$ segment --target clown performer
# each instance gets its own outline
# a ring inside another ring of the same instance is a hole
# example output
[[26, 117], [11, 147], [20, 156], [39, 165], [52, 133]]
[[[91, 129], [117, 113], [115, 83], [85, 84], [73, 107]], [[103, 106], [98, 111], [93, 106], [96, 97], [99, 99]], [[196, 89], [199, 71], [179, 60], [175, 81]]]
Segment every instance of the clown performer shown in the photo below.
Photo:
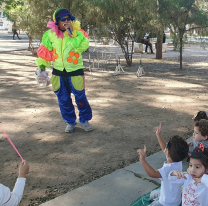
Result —
[[54, 12], [53, 17], [53, 21], [49, 21], [47, 25], [50, 29], [44, 33], [42, 39], [42, 43], [37, 52], [38, 56], [35, 62], [41, 72], [44, 73], [46, 68], [50, 68], [51, 64], [51, 61], [53, 61], [53, 68], [51, 80], [52, 86], [54, 92], [57, 96], [62, 117], [67, 124], [65, 132], [73, 132], [76, 124], [76, 116], [74, 106], [71, 97], [71, 93], [73, 93], [75, 97], [75, 101], [77, 105], [79, 112], [79, 121], [85, 131], [91, 131], [92, 127], [88, 121], [92, 119], [92, 111], [88, 101], [85, 94], [85, 78], [83, 68], [82, 52], [86, 51], [89, 46], [89, 41], [87, 33], [80, 28], [80, 21], [74, 21], [75, 17], [70, 14], [69, 10], [63, 8], [59, 8]]

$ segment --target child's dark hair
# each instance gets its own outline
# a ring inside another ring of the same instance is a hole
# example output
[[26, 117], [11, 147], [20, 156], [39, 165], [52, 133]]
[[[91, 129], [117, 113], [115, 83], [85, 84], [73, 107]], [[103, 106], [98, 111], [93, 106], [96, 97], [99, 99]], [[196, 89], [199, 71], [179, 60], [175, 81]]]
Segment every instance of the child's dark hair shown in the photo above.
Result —
[[205, 168], [206, 170], [208, 167], [208, 158], [207, 160], [208, 156], [208, 149], [206, 148], [205, 147], [203, 154], [204, 154], [200, 159], [201, 162]]
[[193, 126], [198, 127], [199, 131], [200, 132], [202, 136], [208, 136], [208, 120], [202, 119], [199, 121], [195, 122], [195, 125]]
[[190, 158], [196, 159], [200, 160], [202, 164], [205, 168], [206, 169], [208, 169], [208, 148], [205, 148], [203, 149], [204, 151], [201, 150], [200, 147], [205, 147], [201, 144], [203, 143], [200, 143], [189, 156], [188, 160], [186, 161], [190, 161]]
[[192, 119], [195, 121], [193, 122], [200, 121], [202, 119], [208, 120], [207, 113], [206, 111], [200, 111], [195, 115], [194, 116]]
[[189, 147], [187, 143], [184, 139], [177, 135], [174, 135], [169, 141], [167, 144], [167, 146], [168, 152], [173, 162], [177, 162], [181, 161], [185, 158], [187, 157], [189, 149]]

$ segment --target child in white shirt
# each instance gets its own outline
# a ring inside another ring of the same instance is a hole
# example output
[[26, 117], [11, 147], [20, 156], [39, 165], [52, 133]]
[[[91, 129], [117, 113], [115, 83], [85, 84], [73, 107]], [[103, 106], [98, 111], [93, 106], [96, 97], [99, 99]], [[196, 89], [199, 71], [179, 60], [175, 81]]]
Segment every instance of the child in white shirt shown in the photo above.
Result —
[[168, 161], [164, 162], [163, 167], [157, 170], [153, 169], [148, 163], [145, 159], [146, 155], [146, 146], [142, 151], [141, 149], [137, 150], [137, 152], [140, 156], [140, 161], [144, 169], [149, 176], [153, 178], [160, 178], [161, 182], [161, 187], [160, 191], [152, 191], [150, 195], [150, 198], [155, 200], [151, 203], [151, 206], [177, 206], [180, 204], [181, 200], [182, 184], [177, 184], [173, 183], [168, 180], [168, 176], [170, 172], [173, 168], [177, 168], [177, 170], [182, 171], [182, 162], [181, 162], [188, 154], [189, 147], [186, 141], [180, 137], [176, 135], [171, 138], [170, 139], [167, 143], [167, 145], [161, 136], [161, 123], [158, 128], [156, 126], [155, 130], [158, 141], [162, 150], [166, 156], [167, 160]]
[[29, 170], [29, 166], [27, 162], [25, 161], [21, 163], [19, 169], [19, 174], [17, 180], [17, 181], [14, 188], [12, 192], [11, 192], [9, 188], [1, 184], [0, 185], [0, 206], [14, 206], [18, 205], [21, 200], [23, 193], [26, 180], [26, 174], [27, 174]]
[[169, 175], [169, 181], [174, 182], [179, 184], [183, 183], [184, 185], [182, 196], [182, 206], [190, 205], [199, 206], [207, 206], [208, 204], [208, 153], [208, 149], [204, 148], [203, 144], [201, 143], [200, 143], [189, 156], [189, 167], [187, 171], [188, 172], [175, 171], [171, 171]]

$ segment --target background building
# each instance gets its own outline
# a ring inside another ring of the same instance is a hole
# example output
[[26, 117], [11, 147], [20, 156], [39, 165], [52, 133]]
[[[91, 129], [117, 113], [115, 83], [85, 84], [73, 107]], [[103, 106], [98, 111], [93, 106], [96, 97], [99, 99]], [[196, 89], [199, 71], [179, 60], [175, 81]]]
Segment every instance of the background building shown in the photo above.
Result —
[[0, 9], [0, 30], [5, 30], [9, 32], [12, 32], [12, 26], [13, 22], [7, 20], [7, 17], [4, 16], [4, 11], [1, 7]]

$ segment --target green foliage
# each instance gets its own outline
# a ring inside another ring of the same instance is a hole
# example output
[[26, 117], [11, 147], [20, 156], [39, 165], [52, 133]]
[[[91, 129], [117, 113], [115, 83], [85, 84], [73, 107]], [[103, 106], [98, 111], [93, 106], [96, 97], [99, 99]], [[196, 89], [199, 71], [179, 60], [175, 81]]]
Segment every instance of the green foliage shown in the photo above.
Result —
[[192, 29], [197, 28], [202, 35], [207, 34], [207, 30], [198, 28], [206, 28], [208, 23], [207, 12], [208, 5], [207, 1], [201, 0], [121, 0], [75, 0], [77, 1], [62, 0], [0, 0], [1, 5], [4, 1], [6, 3], [5, 12], [10, 20], [16, 21], [19, 28], [27, 31], [29, 36], [33, 38], [41, 39], [42, 35], [47, 29], [47, 22], [52, 19], [54, 11], [60, 7], [69, 9], [72, 15], [73, 15], [81, 22], [81, 26], [85, 31], [90, 26], [90, 35], [95, 35], [99, 38], [104, 37], [114, 38], [121, 46], [124, 53], [129, 51], [126, 50], [127, 39], [134, 40], [137, 38], [143, 38], [146, 33], [155, 33], [158, 39], [162, 40], [162, 32], [166, 27], [174, 28], [173, 32], [175, 41], [176, 42], [180, 40], [181, 45], [183, 36], [186, 31], [186, 24], [191, 25]]
[[[128, 51], [128, 44], [127, 40], [134, 40], [138, 37], [143, 38], [145, 34], [151, 32], [155, 32], [155, 18], [154, 20], [155, 15], [155, 11], [157, 0], [139, 0], [141, 1], [133, 0], [88, 0], [92, 7], [99, 15], [95, 17], [96, 19], [96, 24], [92, 25], [97, 29], [92, 29], [92, 31], [100, 31], [95, 33], [99, 39], [102, 36], [112, 38], [120, 45], [122, 50], [125, 54], [125, 57], [128, 57], [128, 53], [132, 51]], [[126, 58], [128, 64], [132, 63]]]
[[159, 2], [159, 11], [160, 19], [164, 21], [165, 20], [167, 26], [173, 25], [176, 30], [177, 33], [182, 32], [180, 35], [183, 35], [186, 30], [185, 26], [188, 24], [191, 25], [195, 24], [193, 25], [200, 27], [206, 27], [207, 25], [207, 12], [201, 6], [202, 2], [198, 0], [158, 0]]
[[99, 15], [97, 19], [95, 27], [99, 28], [100, 32], [104, 36], [108, 36], [112, 37], [112, 35], [116, 33], [122, 35], [124, 35], [129, 32], [136, 32], [138, 36], [143, 36], [147, 32], [151, 32], [152, 28], [151, 24], [154, 20], [153, 21], [154, 11], [154, 6], [153, 6], [156, 1], [144, 0], [137, 1], [135, 0], [104, 0], [106, 1], [98, 0], [89, 0], [89, 3], [93, 5], [94, 10], [96, 10]]
[[187, 25], [189, 25], [191, 29], [198, 27], [206, 27], [207, 23], [207, 12], [201, 6], [203, 2], [204, 1], [198, 0], [158, 0], [159, 4], [159, 13], [161, 21], [165, 22], [167, 26], [168, 26], [172, 29], [173, 33], [173, 41], [175, 48], [176, 51], [177, 49], [179, 41], [180, 42], [179, 46], [180, 56], [180, 67], [182, 70], [182, 59], [183, 37], [186, 31], [187, 33], [186, 26]]
[[35, 0], [31, 1], [29, 0], [24, 2], [24, 6], [23, 11], [22, 13], [19, 13], [18, 20], [20, 28], [27, 31], [29, 36], [33, 38], [41, 39], [41, 37], [46, 30], [47, 21], [52, 18], [52, 10], [51, 5], [49, 0], [39, 1]]
[[27, 31], [29, 36], [33, 38], [40, 39], [40, 41], [43, 34], [48, 28], [46, 27], [47, 23], [49, 20], [53, 20], [53, 14], [57, 8], [66, 8], [70, 10], [71, 14], [75, 16], [76, 18], [77, 19], [83, 21], [84, 29], [88, 28], [87, 27], [88, 22], [86, 21], [87, 9], [87, 2], [85, 1], [78, 0], [71, 2], [73, 1], [63, 0], [59, 1], [55, 0], [25, 0], [24, 2], [24, 6], [22, 10], [23, 11], [18, 14], [18, 18], [19, 26], [20, 28]]
[[1, 6], [4, 2], [6, 5], [4, 9], [4, 14], [10, 21], [15, 22], [17, 18], [18, 13], [21, 12], [24, 4], [23, 2], [25, 1], [22, 0], [0, 0], [0, 4]]
[[[180, 51], [180, 45], [181, 47], [180, 43], [180, 39], [179, 36], [175, 33], [174, 32], [172, 37], [173, 39], [174, 50], [176, 51]], [[182, 45], [182, 49], [184, 49], [184, 46], [186, 42], [186, 40], [187, 39], [183, 38]]]

